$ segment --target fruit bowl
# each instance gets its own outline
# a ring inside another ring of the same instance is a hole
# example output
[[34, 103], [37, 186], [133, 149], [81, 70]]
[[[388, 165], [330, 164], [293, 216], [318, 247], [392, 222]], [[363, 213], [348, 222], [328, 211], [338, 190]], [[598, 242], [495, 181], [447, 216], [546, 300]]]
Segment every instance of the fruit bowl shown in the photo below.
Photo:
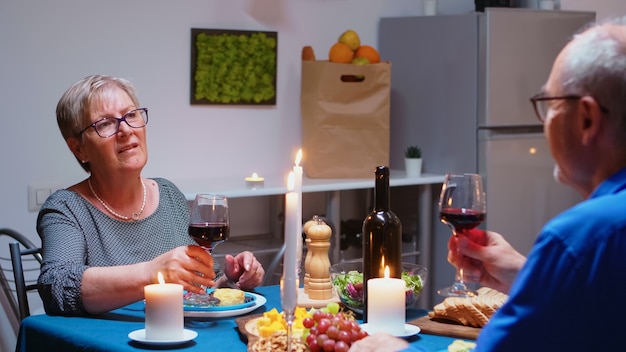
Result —
[[[342, 304], [351, 310], [362, 315], [363, 309], [363, 263], [359, 262], [345, 262], [331, 265], [330, 270], [331, 281], [336, 292]], [[412, 263], [402, 262], [402, 277], [406, 284], [407, 289], [405, 295], [407, 308], [413, 306], [419, 297], [425, 285], [428, 271], [425, 267]]]

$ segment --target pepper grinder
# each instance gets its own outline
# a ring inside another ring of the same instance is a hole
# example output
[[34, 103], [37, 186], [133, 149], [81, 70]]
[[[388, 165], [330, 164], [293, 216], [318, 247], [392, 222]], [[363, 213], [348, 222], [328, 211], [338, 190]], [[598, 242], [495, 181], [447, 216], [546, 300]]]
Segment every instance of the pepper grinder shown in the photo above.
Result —
[[330, 277], [330, 262], [328, 253], [330, 246], [330, 239], [332, 235], [332, 230], [325, 222], [315, 215], [313, 220], [305, 224], [304, 228], [306, 236], [307, 250], [305, 261], [304, 292], [312, 299], [324, 300], [332, 298], [332, 285]]

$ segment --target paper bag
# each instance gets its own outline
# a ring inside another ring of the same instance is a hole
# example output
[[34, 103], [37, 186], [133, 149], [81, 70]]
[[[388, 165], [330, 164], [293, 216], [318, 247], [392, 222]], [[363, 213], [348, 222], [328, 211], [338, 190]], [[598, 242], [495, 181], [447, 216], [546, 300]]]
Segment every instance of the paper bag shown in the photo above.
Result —
[[301, 99], [302, 138], [304, 155], [303, 164], [306, 175], [311, 178], [373, 178], [376, 166], [389, 164], [390, 124], [390, 98], [391, 64], [387, 62], [365, 65], [342, 64], [325, 61], [302, 61]]

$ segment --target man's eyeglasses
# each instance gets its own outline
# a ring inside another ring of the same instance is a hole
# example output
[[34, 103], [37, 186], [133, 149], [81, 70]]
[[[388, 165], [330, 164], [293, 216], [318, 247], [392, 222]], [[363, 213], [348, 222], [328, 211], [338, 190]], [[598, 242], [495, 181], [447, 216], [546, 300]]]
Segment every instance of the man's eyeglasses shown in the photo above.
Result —
[[92, 126], [99, 136], [103, 138], [109, 137], [117, 133], [121, 122], [123, 121], [127, 123], [127, 125], [133, 128], [140, 128], [145, 126], [148, 122], [148, 108], [140, 108], [130, 111], [119, 118], [111, 117], [101, 119], [93, 123], [80, 131], [79, 136]]
[[[529, 99], [533, 105], [536, 116], [543, 124], [546, 119], [549, 108], [549, 101], [554, 100], [577, 100], [582, 98], [582, 95], [568, 95], [551, 97], [547, 96], [543, 96], [543, 93], [539, 93]], [[610, 111], [598, 102], [601, 111], [606, 114]]]

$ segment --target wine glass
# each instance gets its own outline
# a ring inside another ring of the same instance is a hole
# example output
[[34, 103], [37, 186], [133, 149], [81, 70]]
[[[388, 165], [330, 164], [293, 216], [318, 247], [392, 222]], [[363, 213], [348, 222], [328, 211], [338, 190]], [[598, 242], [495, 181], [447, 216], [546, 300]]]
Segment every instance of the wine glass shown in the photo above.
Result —
[[[197, 194], [191, 206], [188, 233], [198, 244], [211, 254], [215, 247], [219, 244], [227, 240], [229, 236], [229, 220], [228, 201], [226, 196], [217, 194]], [[198, 294], [188, 293], [185, 297], [186, 304], [208, 305], [212, 305], [216, 303], [212, 295], [206, 294]]]
[[227, 240], [229, 236], [229, 220], [228, 201], [226, 196], [217, 194], [197, 194], [192, 204], [188, 232], [191, 237], [201, 246], [211, 254], [213, 249], [219, 244]]
[[[486, 216], [486, 201], [481, 176], [477, 174], [446, 174], [440, 196], [439, 204], [440, 216], [440, 220], [451, 228], [453, 236], [464, 236], [465, 232], [476, 227], [484, 221]], [[471, 297], [477, 294], [467, 287], [463, 279], [463, 270], [460, 266], [456, 272], [455, 282], [449, 287], [438, 290], [439, 295], [449, 297]]]

